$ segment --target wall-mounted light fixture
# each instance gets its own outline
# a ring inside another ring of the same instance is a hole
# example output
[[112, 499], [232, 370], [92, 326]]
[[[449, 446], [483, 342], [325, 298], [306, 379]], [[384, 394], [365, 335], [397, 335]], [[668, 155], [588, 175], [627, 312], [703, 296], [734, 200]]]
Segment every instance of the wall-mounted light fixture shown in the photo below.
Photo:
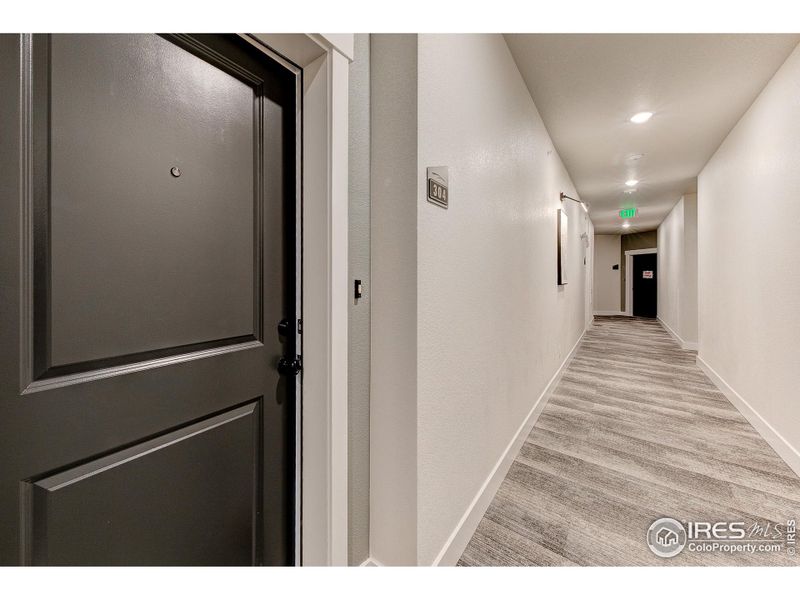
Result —
[[580, 204], [585, 212], [588, 214], [589, 211], [588, 206], [586, 203], [580, 200], [571, 197], [567, 195], [562, 192], [560, 192], [560, 199], [562, 202], [566, 199], [574, 201]]

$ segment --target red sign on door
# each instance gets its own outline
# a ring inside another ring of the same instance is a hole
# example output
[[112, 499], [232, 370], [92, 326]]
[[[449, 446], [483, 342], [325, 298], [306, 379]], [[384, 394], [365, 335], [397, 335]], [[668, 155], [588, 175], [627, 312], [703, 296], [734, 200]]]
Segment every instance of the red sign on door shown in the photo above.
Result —
[[646, 279], [653, 279], [653, 271], [651, 270], [646, 270], [644, 271], [643, 272], [643, 278]]

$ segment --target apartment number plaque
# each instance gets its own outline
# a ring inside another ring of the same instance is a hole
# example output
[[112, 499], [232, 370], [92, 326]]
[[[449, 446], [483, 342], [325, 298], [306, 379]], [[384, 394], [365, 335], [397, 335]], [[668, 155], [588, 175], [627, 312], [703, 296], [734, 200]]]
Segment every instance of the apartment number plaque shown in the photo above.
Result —
[[437, 167], [427, 167], [427, 197], [429, 202], [443, 208], [447, 209], [449, 204], [448, 171], [448, 167], [443, 166]]

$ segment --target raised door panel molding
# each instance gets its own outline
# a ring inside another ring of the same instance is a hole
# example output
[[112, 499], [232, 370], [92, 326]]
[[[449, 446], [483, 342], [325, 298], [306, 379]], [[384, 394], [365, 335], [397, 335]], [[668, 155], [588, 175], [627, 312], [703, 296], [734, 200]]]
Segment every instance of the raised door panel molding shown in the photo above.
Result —
[[257, 539], [260, 491], [259, 465], [260, 401], [256, 401], [84, 463], [24, 483], [26, 499], [27, 538], [24, 551], [27, 563], [37, 565], [250, 565], [259, 563], [261, 550]]
[[27, 177], [23, 192], [26, 218], [22, 225], [26, 266], [33, 274], [25, 294], [23, 340], [30, 362], [28, 383], [175, 356], [256, 342], [262, 338], [260, 311], [263, 300], [262, 230], [264, 166], [261, 131], [273, 103], [261, 94], [263, 80], [189, 37], [141, 35], [55, 35], [28, 37], [23, 139]]

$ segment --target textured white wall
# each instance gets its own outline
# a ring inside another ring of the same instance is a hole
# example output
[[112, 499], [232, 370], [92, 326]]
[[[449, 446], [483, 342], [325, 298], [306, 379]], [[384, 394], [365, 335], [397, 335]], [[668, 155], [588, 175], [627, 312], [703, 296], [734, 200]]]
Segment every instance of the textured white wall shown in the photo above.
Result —
[[417, 545], [417, 410], [417, 184], [419, 175], [417, 156], [417, 35], [371, 35], [371, 282], [370, 471], [370, 545], [372, 555], [386, 565], [416, 565]]
[[684, 222], [683, 226], [684, 242], [683, 265], [683, 284], [681, 289], [680, 306], [680, 337], [689, 344], [696, 345], [698, 340], [698, 281], [697, 277], [698, 259], [698, 233], [697, 194], [688, 194], [683, 197], [684, 209]]
[[658, 228], [658, 318], [684, 343], [684, 347], [695, 349], [697, 339], [697, 194], [687, 194], [682, 197]]
[[[613, 312], [618, 313], [620, 309], [620, 277], [621, 269], [625, 269], [624, 264], [620, 264], [620, 247], [621, 235], [596, 234], [594, 238], [594, 312]], [[616, 271], [612, 269], [613, 265], [620, 265]]]
[[358, 300], [351, 300], [349, 306], [348, 399], [348, 505], [349, 565], [359, 565], [369, 557], [369, 388], [370, 362], [370, 187], [369, 34], [356, 34], [354, 42], [354, 60], [350, 63], [349, 86], [349, 256], [350, 280], [360, 279], [363, 283], [363, 297]]
[[[420, 35], [418, 46], [418, 262], [417, 285], [418, 321], [418, 458], [418, 563], [431, 565], [536, 400], [585, 329], [586, 279], [580, 232], [588, 230], [588, 217], [576, 202], [564, 201], [569, 216], [568, 285], [557, 287], [556, 258], [556, 221], [560, 191], [578, 197], [501, 35]], [[425, 167], [444, 164], [450, 167], [450, 209], [444, 210], [426, 202]]]
[[800, 446], [800, 395], [797, 388], [800, 369], [800, 169], [800, 50], [796, 48], [707, 164], [698, 178], [699, 357], [724, 380], [793, 450], [795, 457]]
[[680, 328], [679, 306], [680, 302], [680, 290], [683, 272], [684, 240], [684, 201], [682, 197], [658, 228], [658, 297], [657, 302], [658, 318], [678, 336]]

